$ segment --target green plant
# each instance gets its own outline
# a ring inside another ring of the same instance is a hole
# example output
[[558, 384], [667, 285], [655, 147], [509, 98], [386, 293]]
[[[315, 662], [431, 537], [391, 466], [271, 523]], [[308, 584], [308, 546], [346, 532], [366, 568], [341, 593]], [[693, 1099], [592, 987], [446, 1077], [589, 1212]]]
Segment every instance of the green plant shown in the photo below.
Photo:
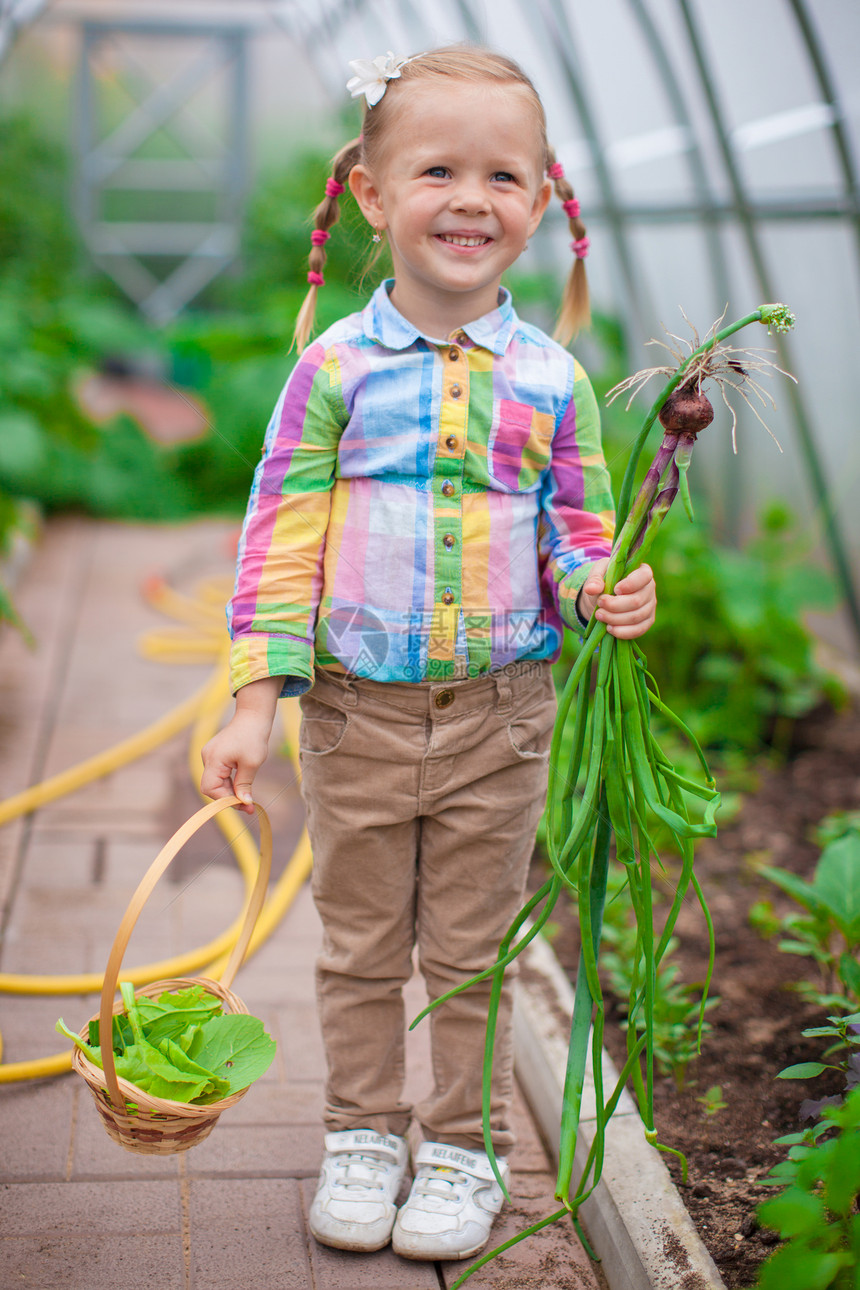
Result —
[[22, 116], [0, 118], [0, 341], [4, 356], [0, 378], [0, 494], [15, 508], [19, 499], [34, 499], [46, 510], [78, 506], [97, 514], [165, 517], [190, 512], [189, 492], [173, 472], [173, 455], [148, 439], [138, 426], [122, 416], [105, 426], [97, 426], [82, 412], [76, 391], [77, 380], [113, 352], [166, 356], [166, 347], [103, 282], [86, 281], [80, 272], [81, 250], [67, 211], [67, 169], [65, 152]]
[[[721, 821], [728, 822], [755, 778], [754, 758], [782, 753], [789, 747], [795, 721], [822, 703], [838, 706], [845, 696], [839, 681], [816, 661], [813, 636], [802, 621], [805, 610], [832, 606], [835, 592], [832, 578], [809, 560], [806, 542], [797, 535], [795, 522], [784, 506], [775, 502], [761, 514], [758, 531], [740, 551], [717, 542], [707, 520], [670, 513], [665, 522], [665, 540], [653, 548], [650, 557], [659, 590], [659, 613], [648, 635], [649, 670], [660, 683], [661, 698], [694, 734], [722, 781]], [[697, 757], [691, 745], [659, 712], [652, 713], [653, 728], [672, 763], [688, 778], [695, 776]], [[568, 633], [553, 672], [561, 694], [579, 651], [579, 643]], [[676, 850], [671, 831], [652, 818], [650, 826], [660, 851]], [[562, 734], [561, 758], [568, 760], [574, 728], [569, 724]], [[538, 844], [546, 851], [546, 814], [538, 830]], [[700, 808], [694, 798], [688, 798], [688, 808], [695, 819]], [[709, 624], [706, 637], [701, 630], [702, 622]]]
[[68, 213], [68, 193], [69, 170], [66, 150], [42, 131], [31, 116], [21, 111], [0, 116], [0, 280], [25, 282], [32, 293], [42, 297], [61, 291], [76, 274], [78, 245]]
[[[816, 662], [813, 636], [802, 619], [806, 610], [832, 610], [838, 599], [835, 579], [812, 558], [811, 542], [785, 504], [774, 500], [758, 515], [756, 532], [740, 547], [718, 541], [704, 505], [699, 505], [692, 523], [676, 508], [666, 517], [663, 535], [648, 557], [655, 571], [660, 601], [658, 618], [648, 635], [649, 668], [659, 682], [664, 700], [684, 720], [719, 770], [723, 788], [744, 789], [749, 781], [749, 759], [763, 752], [787, 750], [795, 721], [821, 703], [839, 704], [845, 696], [839, 682]], [[597, 317], [586, 361], [598, 395], [611, 398], [603, 413], [604, 443], [610, 465], [626, 460], [626, 447], [637, 430], [635, 413], [608, 388], [620, 389], [625, 344], [614, 319]], [[663, 728], [656, 713], [655, 724], [674, 760], [685, 755], [685, 743]], [[576, 655], [573, 641], [567, 641], [556, 673], [561, 689]], [[737, 355], [734, 381], [750, 366], [748, 359]], [[720, 819], [727, 820], [730, 806], [724, 793]]]
[[[0, 491], [0, 566], [11, 557], [17, 540], [27, 541], [33, 538], [36, 522], [32, 507]], [[28, 643], [32, 643], [32, 636], [19, 614], [7, 589], [0, 577], [0, 623], [7, 622], [20, 631]]]
[[[825, 818], [816, 834], [822, 849], [811, 883], [781, 869], [764, 867], [760, 871], [785, 891], [807, 912], [777, 919], [769, 902], [759, 902], [754, 923], [774, 934], [774, 926], [788, 935], [778, 943], [784, 951], [812, 958], [821, 968], [824, 991], [814, 982], [801, 983], [805, 996], [823, 1005], [848, 1010], [827, 1016], [827, 1024], [803, 1029], [802, 1036], [830, 1041], [821, 1060], [796, 1063], [781, 1070], [777, 1077], [784, 1080], [815, 1080], [830, 1071], [842, 1075], [843, 1090], [800, 1103], [800, 1119], [816, 1121], [813, 1125], [775, 1140], [788, 1148], [787, 1158], [773, 1167], [764, 1183], [785, 1188], [781, 1195], [759, 1207], [759, 1221], [779, 1232], [786, 1243], [763, 1264], [756, 1285], [764, 1290], [856, 1290], [860, 1272], [860, 1216], [857, 1212], [860, 1170], [860, 1011], [849, 1011], [860, 1002], [860, 968], [856, 959], [860, 941], [860, 814], [843, 813]], [[833, 992], [834, 984], [842, 985], [842, 992]]]
[[[656, 1067], [663, 1074], [671, 1074], [678, 1089], [684, 1088], [688, 1066], [700, 1052], [702, 1036], [711, 1029], [709, 1022], [701, 1020], [702, 1004], [702, 983], [684, 983], [678, 980], [680, 966], [670, 958], [679, 945], [677, 939], [673, 937], [667, 942], [663, 957], [657, 966], [654, 983], [651, 1039]], [[624, 945], [625, 937], [618, 949], [605, 949], [599, 960], [609, 973], [610, 987], [619, 997], [629, 1000], [634, 981], [643, 979], [644, 964], [635, 958], [635, 946], [628, 948]], [[636, 1031], [641, 1035], [646, 1029], [646, 1017], [640, 1013], [635, 1018]], [[719, 997], [709, 996], [703, 1005], [707, 1011], [720, 1002]], [[608, 947], [613, 945], [612, 935], [605, 929]], [[629, 1024], [629, 1018], [621, 1024], [626, 1028]]]
[[[780, 868], [765, 866], [759, 872], [789, 895], [806, 912], [789, 914], [779, 921], [783, 937], [778, 943], [781, 950], [813, 959], [820, 969], [820, 983], [804, 982], [800, 988], [806, 997], [826, 1007], [835, 1007], [849, 1011], [860, 1006], [860, 821], [860, 815], [854, 813], [828, 817], [819, 828], [818, 839], [823, 848], [810, 882]], [[766, 913], [758, 909], [759, 926], [765, 921]]]
[[[701, 1036], [710, 1029], [710, 1024], [702, 1018], [702, 983], [684, 983], [678, 980], [680, 966], [672, 957], [678, 946], [677, 938], [670, 936], [656, 971], [654, 982], [652, 1034], [654, 1061], [661, 1074], [671, 1074], [679, 1090], [684, 1085], [689, 1064], [698, 1055]], [[622, 1026], [629, 1026], [629, 1002], [637, 993], [636, 986], [643, 978], [645, 966], [642, 960], [641, 938], [638, 933], [634, 907], [625, 871], [622, 867], [610, 863], [600, 953], [600, 965], [611, 991], [619, 999], [622, 1010], [628, 1015]], [[633, 1023], [640, 1036], [645, 1030], [645, 1018], [640, 1010]], [[719, 1003], [719, 997], [709, 997], [704, 1006], [707, 1011]]]
[[[815, 661], [813, 637], [801, 618], [805, 610], [832, 608], [837, 600], [833, 579], [810, 560], [808, 541], [799, 535], [795, 521], [785, 506], [774, 502], [760, 516], [758, 533], [739, 550], [716, 542], [706, 522], [684, 523], [681, 515], [671, 515], [666, 539], [650, 558], [660, 590], [660, 613], [649, 637], [649, 661], [668, 703], [678, 710], [703, 746], [723, 764], [739, 752], [745, 759], [770, 749], [784, 753], [790, 745], [794, 722], [821, 702], [838, 703], [843, 695], [839, 683]], [[708, 622], [707, 634], [700, 631], [701, 622]]]
[[708, 1088], [704, 1094], [697, 1097], [696, 1101], [702, 1105], [705, 1116], [710, 1118], [718, 1114], [729, 1105], [724, 1099], [721, 1085], [713, 1085]]
[[771, 939], [781, 930], [781, 921], [774, 908], [772, 901], [765, 899], [752, 902], [748, 914], [748, 920], [751, 927], [764, 939]]
[[860, 1088], [855, 1088], [840, 1106], [827, 1108], [818, 1124], [811, 1130], [777, 1139], [789, 1148], [789, 1160], [775, 1167], [764, 1182], [785, 1187], [780, 1194], [760, 1204], [757, 1213], [760, 1224], [779, 1233], [784, 1242], [760, 1267], [755, 1285], [761, 1290], [856, 1290], [860, 1268], [860, 1214], [856, 1211], [860, 1186]]
[[0, 284], [0, 339], [6, 360], [0, 374], [0, 490], [13, 497], [34, 499], [47, 511], [76, 506], [95, 514], [163, 518], [186, 514], [193, 510], [189, 490], [173, 469], [174, 453], [151, 441], [134, 421], [122, 416], [103, 426], [95, 426], [82, 411], [75, 392], [76, 380], [88, 367], [97, 366], [109, 343], [142, 346], [149, 341], [146, 328], [115, 305], [69, 292], [54, 302], [30, 295], [21, 283]]
[[[844, 1091], [848, 1092], [860, 1083], [860, 1054], [856, 1051], [860, 1046], [860, 1012], [851, 1014], [828, 1016], [828, 1025], [804, 1029], [801, 1034], [806, 1038], [828, 1038], [834, 1041], [824, 1053], [823, 1057], [831, 1057], [837, 1054], [844, 1054], [843, 1059], [837, 1063], [820, 1061], [797, 1063], [781, 1070], [776, 1078], [792, 1080], [804, 1080], [818, 1077], [828, 1070], [841, 1072], [845, 1080]], [[838, 1093], [816, 1100], [807, 1099], [800, 1105], [800, 1120], [819, 1117], [827, 1106], [841, 1104], [842, 1098]]]

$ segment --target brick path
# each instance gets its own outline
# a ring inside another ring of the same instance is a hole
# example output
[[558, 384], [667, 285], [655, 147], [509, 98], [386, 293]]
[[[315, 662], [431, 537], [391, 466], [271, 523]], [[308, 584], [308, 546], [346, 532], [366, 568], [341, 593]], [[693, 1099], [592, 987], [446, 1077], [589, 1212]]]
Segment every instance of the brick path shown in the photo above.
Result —
[[[320, 929], [306, 888], [269, 941], [240, 972], [235, 988], [279, 1042], [276, 1063], [239, 1105], [222, 1117], [210, 1138], [184, 1155], [150, 1158], [125, 1152], [106, 1136], [84, 1083], [75, 1075], [0, 1086], [0, 1286], [47, 1290], [73, 1285], [103, 1290], [446, 1290], [466, 1264], [411, 1264], [387, 1250], [368, 1256], [343, 1255], [319, 1246], [307, 1235], [305, 1218], [320, 1158], [323, 1063], [311, 978]], [[32, 653], [11, 630], [0, 632], [0, 796], [6, 797], [130, 736], [185, 699], [209, 675], [207, 664], [169, 665], [140, 656], [138, 638], [166, 623], [138, 592], [142, 578], [157, 572], [185, 591], [211, 576], [230, 579], [232, 525], [207, 521], [174, 528], [62, 519], [50, 523], [17, 591], [17, 603], [38, 641]], [[119, 920], [138, 879], [171, 832], [199, 805], [187, 772], [187, 736], [181, 736], [125, 769], [0, 830], [0, 970], [11, 973], [70, 974], [102, 970]], [[137, 925], [126, 960], [128, 966], [168, 957], [209, 940], [232, 922], [241, 902], [242, 882], [215, 826], [207, 825], [163, 879]], [[601, 1283], [566, 1224], [551, 1228], [473, 1276], [471, 1290], [598, 1290]], [[98, 1008], [95, 996], [0, 996], [0, 1021], [8, 1063], [57, 1053], [63, 1044], [52, 1028], [58, 1015], [76, 1029]], [[551, 1167], [523, 1099], [517, 1105], [519, 1144], [512, 1159], [514, 1203], [493, 1233], [501, 1240], [552, 1209]], [[277, 839], [276, 868], [283, 867], [301, 828], [301, 802], [287, 762], [274, 758], [258, 782], [258, 796], [270, 806]], [[426, 1075], [425, 1035], [419, 1027], [410, 1050], [410, 1095], [420, 1095]], [[408, 1005], [418, 1011], [422, 988], [413, 981]]]

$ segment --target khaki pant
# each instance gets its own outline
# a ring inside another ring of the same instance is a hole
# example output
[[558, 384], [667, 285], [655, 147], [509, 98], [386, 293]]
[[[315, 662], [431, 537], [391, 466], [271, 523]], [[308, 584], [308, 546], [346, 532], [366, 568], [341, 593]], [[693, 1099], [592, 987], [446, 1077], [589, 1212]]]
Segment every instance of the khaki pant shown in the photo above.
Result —
[[[313, 689], [302, 698], [301, 762], [309, 831], [314, 853], [313, 892], [325, 932], [317, 970], [318, 1001], [328, 1065], [325, 1117], [327, 1130], [366, 1128], [405, 1136], [413, 1111], [403, 1100], [405, 1015], [401, 989], [411, 976], [414, 945], [431, 1000], [494, 963], [499, 943], [522, 904], [528, 868], [545, 794], [549, 746], [555, 712], [555, 693], [548, 663], [527, 661], [481, 678], [444, 683], [389, 684], [343, 678], [318, 671]], [[421, 1025], [430, 1025], [434, 1089], [414, 1111], [426, 1138], [468, 1148], [482, 1146], [481, 1085], [489, 980], [437, 1007]], [[511, 991], [507, 986], [499, 1014], [491, 1118], [494, 1148], [502, 1155], [514, 1144], [509, 1119], [512, 1090]]]

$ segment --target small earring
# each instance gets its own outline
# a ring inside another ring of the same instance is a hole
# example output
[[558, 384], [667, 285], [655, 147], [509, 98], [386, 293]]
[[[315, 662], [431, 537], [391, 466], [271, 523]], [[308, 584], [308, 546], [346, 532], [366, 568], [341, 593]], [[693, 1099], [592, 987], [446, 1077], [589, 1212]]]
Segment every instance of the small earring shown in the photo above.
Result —
[[378, 229], [374, 226], [374, 231], [372, 237], [372, 242], [376, 244], [380, 243], [382, 239]]

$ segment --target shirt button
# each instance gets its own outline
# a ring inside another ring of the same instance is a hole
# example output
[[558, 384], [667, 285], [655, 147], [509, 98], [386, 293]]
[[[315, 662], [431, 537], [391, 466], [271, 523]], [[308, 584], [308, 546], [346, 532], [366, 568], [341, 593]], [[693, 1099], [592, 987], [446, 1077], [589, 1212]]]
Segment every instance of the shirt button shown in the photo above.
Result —
[[452, 704], [455, 700], [455, 692], [450, 689], [445, 689], [437, 693], [434, 697], [434, 702], [436, 707], [442, 709], [446, 708]]
[[441, 597], [442, 603], [447, 606], [453, 604], [455, 600], [455, 596], [451, 590], [446, 589], [446, 590]]
[[447, 437], [445, 442], [448, 449], [452, 450], [456, 448], [458, 442], [456, 436], [452, 434]]
[[452, 361], [458, 361], [460, 352], [456, 347], [452, 347], [449, 352], [449, 359]]
[[443, 544], [449, 551], [453, 548], [456, 540], [454, 535], [449, 533], [443, 536]]
[[459, 399], [462, 393], [462, 387], [458, 384], [454, 384], [451, 388], [451, 394], [454, 399]]
[[454, 494], [455, 490], [454, 484], [450, 481], [445, 481], [441, 489], [443, 496], [450, 497]]

